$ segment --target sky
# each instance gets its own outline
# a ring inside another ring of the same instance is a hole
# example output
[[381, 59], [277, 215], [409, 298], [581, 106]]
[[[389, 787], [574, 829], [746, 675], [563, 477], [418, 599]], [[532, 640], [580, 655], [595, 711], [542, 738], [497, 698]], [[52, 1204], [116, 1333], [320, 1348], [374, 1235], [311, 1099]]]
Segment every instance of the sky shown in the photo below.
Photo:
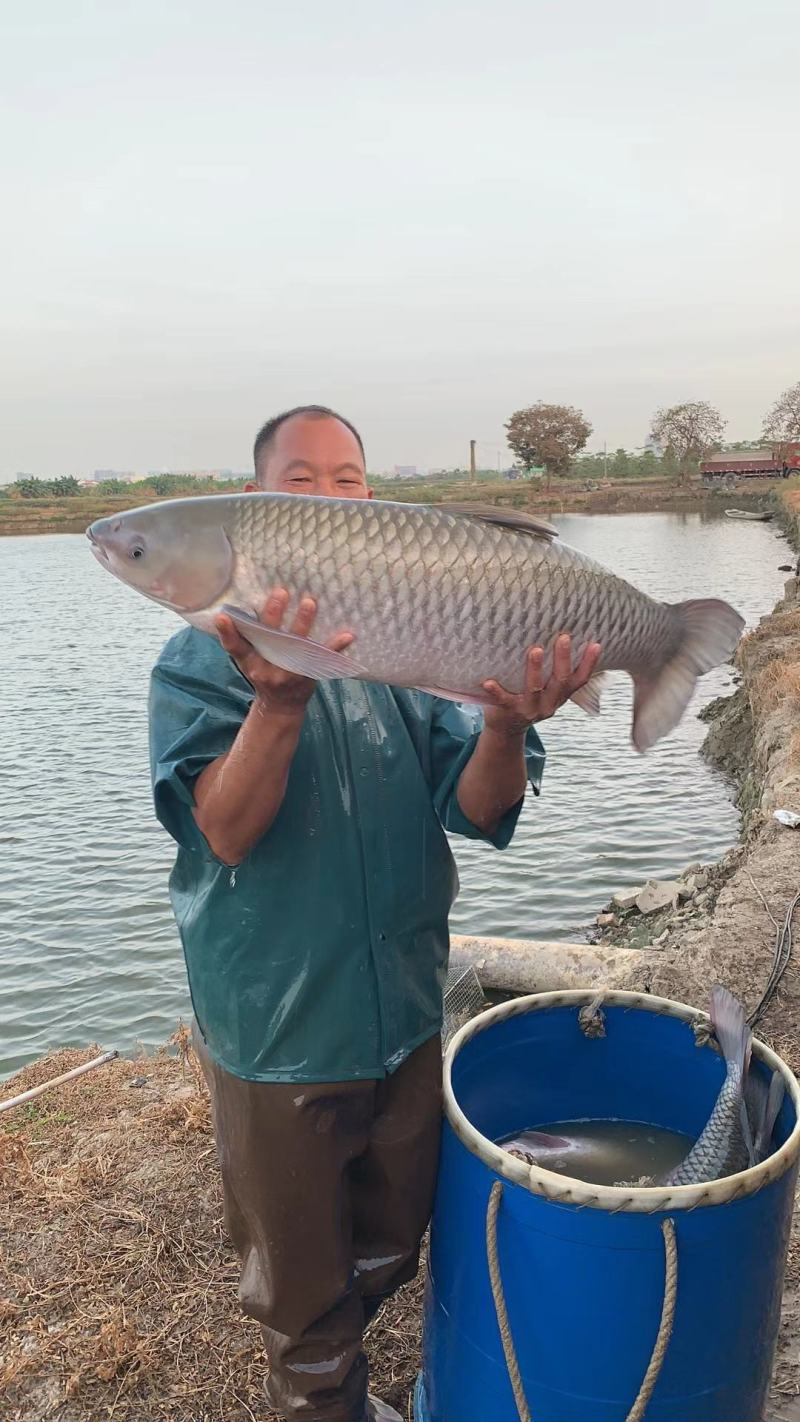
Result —
[[765, 410], [800, 374], [800, 185], [798, 181], [800, 9], [795, 0], [392, 0], [226, 0], [0, 1], [0, 155], [3, 201], [0, 241], [0, 483], [19, 473], [88, 475], [93, 470], [248, 468], [255, 429], [276, 411], [307, 400], [331, 404], [360, 426], [372, 469], [464, 465], [474, 437], [481, 465], [507, 460], [503, 424], [515, 409], [541, 399], [577, 405], [595, 427], [588, 448], [642, 447], [657, 406], [704, 398], [721, 407], [732, 441], [758, 433]]

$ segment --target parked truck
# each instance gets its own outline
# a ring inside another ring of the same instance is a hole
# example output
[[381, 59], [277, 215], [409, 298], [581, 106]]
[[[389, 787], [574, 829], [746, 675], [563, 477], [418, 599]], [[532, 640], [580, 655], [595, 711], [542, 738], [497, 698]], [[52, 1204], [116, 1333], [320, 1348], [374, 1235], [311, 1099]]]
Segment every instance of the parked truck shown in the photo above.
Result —
[[725, 450], [716, 453], [701, 464], [700, 469], [704, 484], [719, 480], [732, 478], [777, 477], [787, 477], [795, 472], [800, 472], [800, 440], [777, 446], [766, 446]]

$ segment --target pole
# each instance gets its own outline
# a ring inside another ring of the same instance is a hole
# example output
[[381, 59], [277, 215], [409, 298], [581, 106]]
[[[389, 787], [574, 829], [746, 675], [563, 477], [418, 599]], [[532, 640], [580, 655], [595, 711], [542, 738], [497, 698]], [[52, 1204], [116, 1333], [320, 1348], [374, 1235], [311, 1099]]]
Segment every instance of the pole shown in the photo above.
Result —
[[0, 1101], [0, 1112], [7, 1110], [36, 1098], [49, 1089], [78, 1077], [83, 1074], [112, 1060], [117, 1058], [118, 1052], [114, 1050], [105, 1053], [77, 1067], [13, 1097]]
[[476, 440], [472, 439], [470, 442], [470, 482], [475, 482], [476, 478]]

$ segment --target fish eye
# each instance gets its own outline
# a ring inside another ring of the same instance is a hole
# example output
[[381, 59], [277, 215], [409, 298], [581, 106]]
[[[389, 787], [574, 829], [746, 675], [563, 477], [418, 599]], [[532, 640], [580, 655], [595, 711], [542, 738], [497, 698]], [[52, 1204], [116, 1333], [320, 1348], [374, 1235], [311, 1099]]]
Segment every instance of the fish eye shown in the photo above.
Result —
[[129, 556], [134, 559], [141, 559], [144, 555], [144, 548], [140, 545], [134, 545], [130, 551]]

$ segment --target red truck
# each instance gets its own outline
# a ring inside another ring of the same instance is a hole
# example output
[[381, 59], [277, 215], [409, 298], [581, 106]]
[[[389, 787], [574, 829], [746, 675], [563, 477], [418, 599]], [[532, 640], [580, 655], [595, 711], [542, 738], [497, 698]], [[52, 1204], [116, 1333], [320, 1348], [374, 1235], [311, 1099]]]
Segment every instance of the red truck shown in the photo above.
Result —
[[742, 478], [763, 477], [786, 477], [795, 472], [800, 472], [800, 440], [776, 447], [760, 447], [722, 451], [715, 454], [701, 464], [700, 470], [704, 483], [729, 476]]

